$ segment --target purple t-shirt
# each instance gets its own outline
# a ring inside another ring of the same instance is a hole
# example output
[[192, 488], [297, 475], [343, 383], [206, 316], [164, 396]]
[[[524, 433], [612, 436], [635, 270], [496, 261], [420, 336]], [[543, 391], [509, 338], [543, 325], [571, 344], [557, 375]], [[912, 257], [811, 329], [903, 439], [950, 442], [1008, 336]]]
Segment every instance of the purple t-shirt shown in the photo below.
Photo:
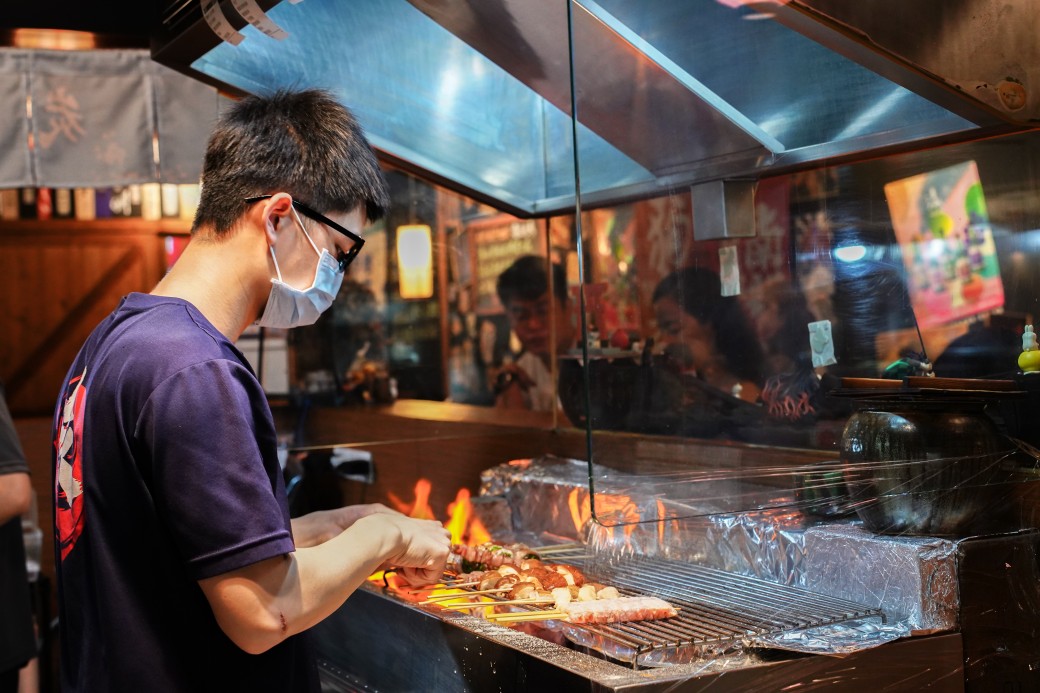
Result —
[[278, 462], [275, 429], [265, 395], [243, 355], [190, 304], [183, 300], [133, 293], [93, 331], [71, 367], [56, 408], [54, 422], [55, 531], [61, 647], [61, 687], [63, 691], [128, 690], [169, 691], [240, 690], [317, 690], [317, 676], [309, 651], [302, 637], [291, 638], [261, 655], [246, 655], [220, 629], [197, 581], [294, 551], [288, 508]]

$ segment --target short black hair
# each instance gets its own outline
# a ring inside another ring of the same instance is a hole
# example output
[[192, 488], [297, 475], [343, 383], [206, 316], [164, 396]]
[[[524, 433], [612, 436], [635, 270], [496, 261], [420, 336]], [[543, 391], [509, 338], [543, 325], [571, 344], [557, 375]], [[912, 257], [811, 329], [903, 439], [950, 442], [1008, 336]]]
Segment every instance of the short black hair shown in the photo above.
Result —
[[320, 212], [347, 213], [364, 204], [368, 221], [374, 221], [385, 215], [390, 203], [388, 186], [375, 154], [360, 125], [350, 111], [325, 90], [310, 89], [301, 91], [279, 90], [267, 96], [248, 96], [234, 104], [222, 114], [208, 142], [204, 160], [199, 203], [192, 230], [211, 223], [218, 235], [226, 233], [246, 210], [245, 198], [284, 191]]
[[[547, 267], [549, 263], [545, 257], [534, 255], [526, 255], [520, 257], [498, 276], [496, 288], [501, 305], [508, 306], [513, 300], [537, 300], [549, 291], [549, 281]], [[568, 294], [565, 270], [559, 263], [552, 263], [554, 295], [558, 301], [564, 304], [568, 303]]]

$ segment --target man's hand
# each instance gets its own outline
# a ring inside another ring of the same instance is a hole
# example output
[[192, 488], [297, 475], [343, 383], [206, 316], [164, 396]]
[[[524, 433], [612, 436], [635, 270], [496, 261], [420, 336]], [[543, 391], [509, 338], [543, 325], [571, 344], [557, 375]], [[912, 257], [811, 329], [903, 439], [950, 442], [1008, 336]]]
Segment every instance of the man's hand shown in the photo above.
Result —
[[496, 405], [503, 408], [528, 409], [527, 391], [535, 385], [534, 380], [522, 369], [514, 363], [502, 366], [496, 377], [494, 390], [496, 397]]
[[371, 514], [382, 513], [405, 516], [398, 512], [378, 503], [353, 505], [330, 510], [316, 511], [292, 520], [294, 542], [298, 548], [318, 545], [331, 539], [350, 527], [358, 520]]
[[451, 534], [439, 521], [411, 518], [400, 514], [374, 513], [359, 521], [358, 528], [364, 523], [365, 529], [380, 533], [396, 533], [399, 537], [397, 550], [388, 557], [381, 567], [385, 570], [393, 568], [406, 583], [417, 585], [434, 583], [442, 579], [451, 545]]

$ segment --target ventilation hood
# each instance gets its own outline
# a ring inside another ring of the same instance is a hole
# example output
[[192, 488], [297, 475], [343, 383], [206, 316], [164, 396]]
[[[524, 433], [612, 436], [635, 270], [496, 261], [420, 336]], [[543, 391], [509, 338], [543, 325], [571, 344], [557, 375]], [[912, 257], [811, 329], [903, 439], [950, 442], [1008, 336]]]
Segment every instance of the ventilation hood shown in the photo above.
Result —
[[[1030, 86], [1040, 82], [1040, 50], [1033, 39], [1031, 3], [1002, 0], [913, 0], [749, 2], [744, 0], [562, 0], [314, 0], [259, 3], [265, 13], [245, 20], [226, 4], [213, 4], [240, 42], [222, 40], [196, 0], [178, 0], [167, 9], [152, 51], [156, 60], [235, 93], [258, 93], [278, 87], [320, 86], [332, 89], [358, 115], [374, 145], [387, 159], [453, 189], [524, 217], [574, 210], [577, 180], [583, 206], [600, 205], [709, 181], [760, 178], [787, 171], [1031, 127], [1040, 115], [1040, 97]], [[285, 35], [271, 38], [273, 24]]]

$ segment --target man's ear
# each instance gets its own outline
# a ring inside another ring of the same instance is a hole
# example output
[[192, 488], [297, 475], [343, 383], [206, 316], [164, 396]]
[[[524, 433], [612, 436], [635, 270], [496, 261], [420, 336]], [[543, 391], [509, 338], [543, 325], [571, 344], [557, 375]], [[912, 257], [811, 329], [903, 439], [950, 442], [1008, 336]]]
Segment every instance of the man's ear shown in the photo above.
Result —
[[279, 233], [287, 227], [284, 223], [292, 212], [292, 197], [286, 193], [280, 192], [265, 200], [259, 206], [258, 212], [260, 215], [259, 222], [264, 230], [268, 243], [273, 246], [277, 241]]

